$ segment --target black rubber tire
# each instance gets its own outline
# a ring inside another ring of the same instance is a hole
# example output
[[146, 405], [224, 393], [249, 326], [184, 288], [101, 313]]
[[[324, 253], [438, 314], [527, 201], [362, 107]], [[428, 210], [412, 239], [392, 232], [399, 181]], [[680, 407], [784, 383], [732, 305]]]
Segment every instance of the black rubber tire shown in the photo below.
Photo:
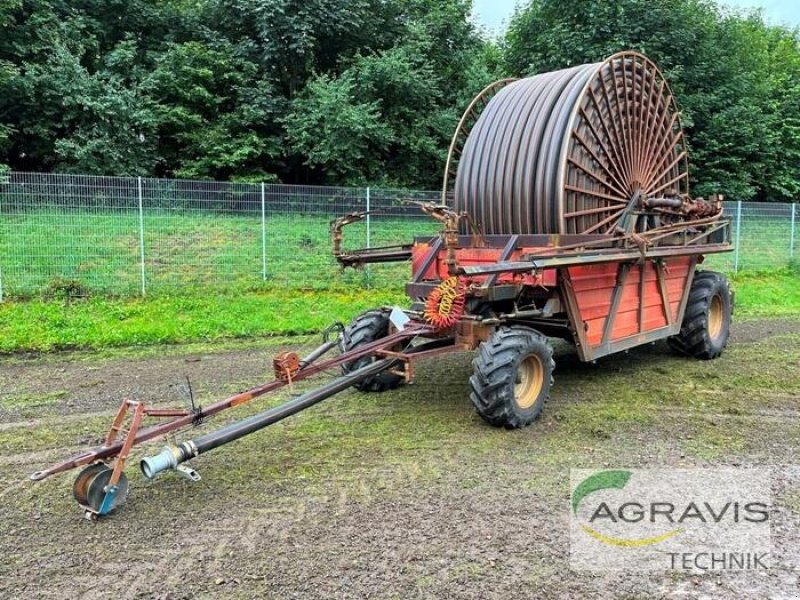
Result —
[[[340, 350], [345, 352], [385, 337], [389, 334], [390, 321], [388, 310], [374, 309], [365, 312], [354, 318], [345, 328], [339, 342]], [[395, 388], [404, 382], [404, 378], [392, 373], [384, 372], [368, 378], [354, 385], [359, 391], [380, 392]], [[378, 357], [373, 356], [358, 359], [343, 365], [342, 369], [345, 374], [368, 365], [375, 361]]]
[[[694, 358], [707, 360], [719, 357], [727, 345], [732, 314], [732, 297], [727, 279], [720, 272], [704, 271], [696, 274], [692, 283], [680, 333], [668, 339], [669, 345], [680, 354]], [[722, 321], [720, 331], [713, 337], [709, 329], [709, 315], [714, 297], [720, 300], [722, 313]]]
[[[470, 378], [471, 393], [470, 398], [480, 416], [491, 425], [511, 429], [525, 427], [534, 421], [539, 415], [549, 397], [555, 366], [552, 347], [547, 337], [532, 329], [520, 326], [504, 326], [497, 329], [486, 342], [481, 344], [477, 355], [473, 361], [473, 374]], [[518, 382], [520, 366], [524, 360], [533, 356], [538, 357], [542, 373], [542, 381], [540, 390], [534, 402], [528, 407], [520, 406], [515, 395], [515, 387]]]

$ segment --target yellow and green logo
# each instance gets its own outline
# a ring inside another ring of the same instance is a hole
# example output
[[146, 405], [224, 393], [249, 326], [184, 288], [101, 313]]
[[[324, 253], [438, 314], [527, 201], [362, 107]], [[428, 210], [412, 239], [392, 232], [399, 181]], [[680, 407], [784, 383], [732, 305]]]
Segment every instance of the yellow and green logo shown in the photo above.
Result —
[[[572, 492], [571, 503], [574, 516], [578, 519], [578, 510], [583, 500], [593, 493], [603, 490], [612, 489], [622, 490], [629, 483], [632, 473], [624, 470], [607, 470], [590, 475], [578, 484]], [[681, 528], [677, 528], [656, 536], [641, 538], [622, 538], [603, 534], [594, 527], [585, 523], [580, 523], [581, 529], [588, 535], [604, 544], [623, 547], [638, 547], [654, 545], [664, 541], [682, 532]], [[597, 520], [610, 517], [612, 521], [617, 522], [607, 504], [601, 502], [592, 512], [589, 522], [593, 524]], [[626, 505], [622, 505], [618, 515], [623, 516]], [[638, 518], [631, 521], [623, 517], [623, 521], [636, 522]], [[641, 506], [636, 503], [629, 503], [628, 506]]]

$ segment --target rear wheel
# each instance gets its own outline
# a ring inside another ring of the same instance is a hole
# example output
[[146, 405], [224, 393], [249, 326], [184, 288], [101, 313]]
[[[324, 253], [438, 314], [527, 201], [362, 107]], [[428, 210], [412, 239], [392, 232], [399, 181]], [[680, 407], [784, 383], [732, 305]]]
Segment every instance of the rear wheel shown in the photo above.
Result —
[[481, 417], [493, 426], [515, 428], [527, 426], [537, 418], [549, 397], [555, 367], [552, 348], [547, 337], [536, 331], [525, 327], [514, 326], [498, 328], [486, 342], [482, 343], [473, 364], [474, 373], [470, 379], [471, 399]]
[[728, 342], [732, 310], [732, 298], [727, 279], [720, 273], [708, 271], [697, 273], [693, 281], [680, 333], [668, 339], [670, 346], [681, 354], [700, 359], [712, 359], [720, 356]]
[[[339, 343], [341, 352], [346, 352], [388, 336], [390, 329], [389, 311], [378, 309], [374, 309], [357, 316], [345, 329]], [[403, 381], [403, 377], [389, 372], [383, 372], [356, 383], [354, 387], [362, 391], [380, 392], [398, 387]], [[345, 363], [342, 368], [345, 374], [368, 365], [377, 360], [376, 356], [367, 356]]]

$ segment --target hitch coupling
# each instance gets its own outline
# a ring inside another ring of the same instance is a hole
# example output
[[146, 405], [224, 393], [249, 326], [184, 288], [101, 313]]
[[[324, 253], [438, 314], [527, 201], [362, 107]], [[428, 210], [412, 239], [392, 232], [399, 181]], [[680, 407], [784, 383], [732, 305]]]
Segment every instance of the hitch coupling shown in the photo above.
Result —
[[165, 446], [159, 454], [145, 458], [140, 461], [140, 467], [142, 472], [146, 478], [153, 479], [160, 473], [167, 470], [177, 470], [180, 464], [198, 454], [197, 449], [192, 441], [182, 442], [179, 446]]

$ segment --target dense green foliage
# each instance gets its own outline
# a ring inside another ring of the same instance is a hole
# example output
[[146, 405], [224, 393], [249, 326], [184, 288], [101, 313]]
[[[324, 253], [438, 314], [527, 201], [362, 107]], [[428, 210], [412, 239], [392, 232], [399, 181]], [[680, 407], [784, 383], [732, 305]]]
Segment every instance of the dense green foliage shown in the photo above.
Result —
[[483, 84], [494, 77], [486, 48], [467, 18], [471, 7], [467, 0], [205, 0], [0, 0], [0, 160], [19, 170], [52, 170], [110, 174], [153, 174], [161, 176], [301, 182], [432, 184], [439, 170], [459, 108]]
[[800, 36], [798, 32], [766, 25], [758, 14], [743, 15], [725, 10], [710, 0], [590, 0], [565, 4], [556, 0], [536, 0], [516, 13], [506, 38], [505, 55], [510, 71], [517, 75], [545, 71], [601, 60], [617, 51], [631, 49], [643, 52], [662, 68], [677, 97], [689, 141], [694, 191], [700, 195], [719, 192], [733, 199], [795, 200], [800, 190]]
[[663, 67], [676, 92], [689, 135], [696, 193], [721, 192], [735, 199], [795, 200], [800, 188], [800, 37], [797, 32], [766, 25], [759, 16], [725, 12], [710, 0], [589, 0], [566, 3], [554, 0], [535, 0], [517, 10], [506, 38], [499, 43], [484, 39], [469, 20], [471, 0], [0, 0], [0, 164], [23, 170], [343, 184], [366, 183], [425, 187], [437, 185], [449, 139], [462, 109], [484, 84], [507, 74], [519, 76], [601, 59], [621, 49], [640, 49]]

